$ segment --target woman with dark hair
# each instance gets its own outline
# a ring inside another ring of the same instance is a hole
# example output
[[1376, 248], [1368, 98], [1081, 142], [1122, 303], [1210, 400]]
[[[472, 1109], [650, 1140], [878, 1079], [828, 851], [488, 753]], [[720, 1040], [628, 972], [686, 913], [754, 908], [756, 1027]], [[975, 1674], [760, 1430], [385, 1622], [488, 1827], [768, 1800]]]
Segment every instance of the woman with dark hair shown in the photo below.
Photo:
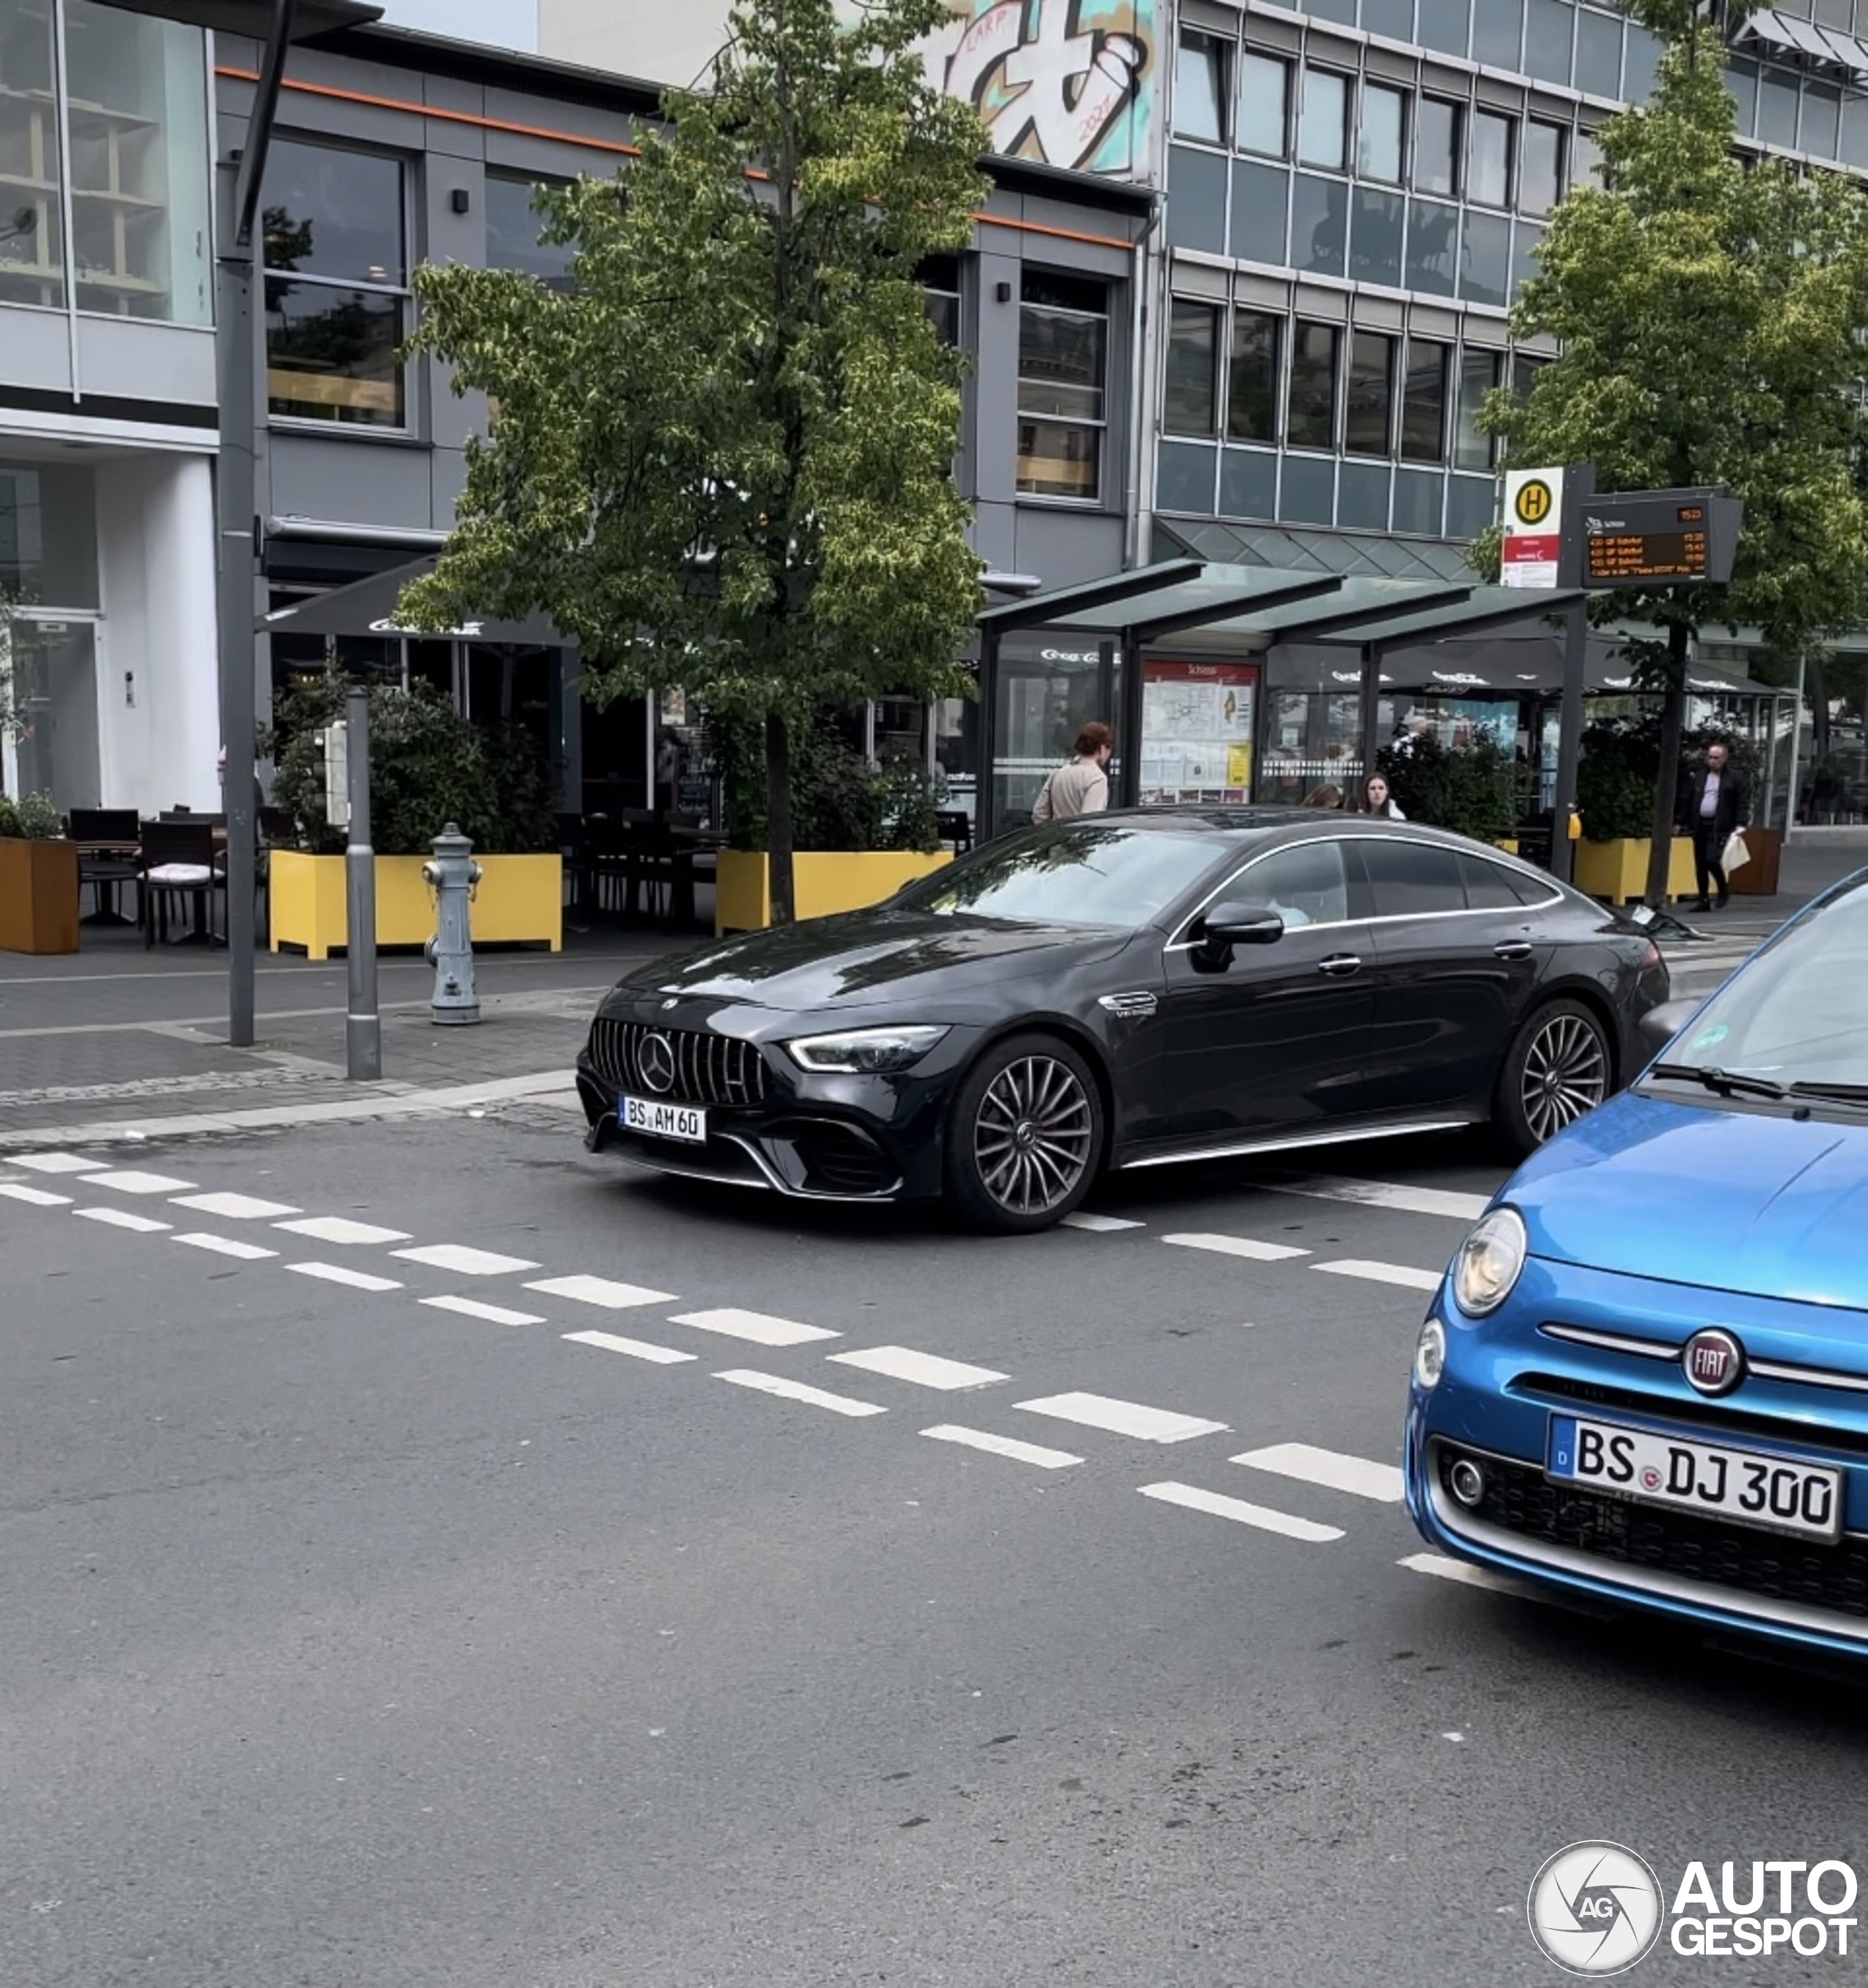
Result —
[[1333, 783], [1326, 783], [1315, 788], [1305, 796], [1302, 804], [1306, 808], [1339, 810], [1342, 807], [1344, 798], [1341, 789]]
[[1102, 811], [1108, 806], [1107, 767], [1112, 752], [1113, 733], [1108, 725], [1098, 720], [1085, 724], [1077, 738], [1074, 757], [1047, 778], [1034, 806], [1032, 820], [1037, 825], [1084, 813]]
[[1369, 775], [1365, 783], [1363, 797], [1363, 811], [1372, 816], [1394, 820], [1405, 820], [1406, 817], [1402, 810], [1392, 800], [1388, 783], [1380, 773]]

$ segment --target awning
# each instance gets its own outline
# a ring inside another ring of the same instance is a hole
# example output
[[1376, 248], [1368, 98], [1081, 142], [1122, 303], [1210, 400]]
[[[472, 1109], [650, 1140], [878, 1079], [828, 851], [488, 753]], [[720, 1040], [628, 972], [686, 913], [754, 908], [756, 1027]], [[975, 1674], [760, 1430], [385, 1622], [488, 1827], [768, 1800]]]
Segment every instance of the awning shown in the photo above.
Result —
[[535, 614], [519, 623], [488, 619], [469, 620], [450, 631], [426, 631], [405, 627], [395, 619], [401, 592], [409, 583], [433, 573], [437, 561], [431, 556], [384, 572], [263, 616], [255, 625], [259, 633], [303, 634], [322, 637], [463, 640], [523, 646], [565, 647], [574, 646], [542, 614]]
[[1269, 567], [1288, 573], [1316, 573], [1467, 584], [1476, 580], [1463, 546], [1425, 541], [1409, 541], [1272, 526], [1237, 526], [1176, 519], [1159, 520], [1156, 530], [1163, 540], [1207, 561], [1244, 567]]
[[[1482, 699], [1559, 695], [1563, 685], [1564, 641], [1560, 634], [1538, 632], [1473, 640], [1453, 639], [1392, 651], [1384, 657], [1380, 681], [1385, 691], [1420, 696]], [[1354, 646], [1294, 642], [1278, 644], [1271, 653], [1269, 681], [1271, 690], [1355, 695], [1362, 681], [1361, 658]], [[1592, 696], [1639, 695], [1617, 637], [1592, 632], [1587, 641], [1585, 693]], [[1787, 693], [1710, 666], [1696, 664], [1689, 674], [1688, 691], [1695, 696], [1782, 695]]]
[[1774, 53], [1796, 55], [1856, 77], [1868, 73], [1868, 44], [1850, 35], [1822, 27], [1774, 8], [1759, 8], [1741, 23], [1735, 38], [1738, 42], [1758, 41]]

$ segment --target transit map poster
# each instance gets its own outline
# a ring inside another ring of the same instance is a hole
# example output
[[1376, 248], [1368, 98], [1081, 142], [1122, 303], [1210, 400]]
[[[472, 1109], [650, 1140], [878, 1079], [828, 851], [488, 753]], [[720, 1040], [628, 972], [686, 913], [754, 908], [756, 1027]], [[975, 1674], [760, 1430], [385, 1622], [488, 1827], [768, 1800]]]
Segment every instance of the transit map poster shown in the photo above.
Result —
[[1140, 799], [1143, 804], [1244, 803], [1250, 797], [1259, 668], [1254, 664], [1149, 658], [1144, 664]]

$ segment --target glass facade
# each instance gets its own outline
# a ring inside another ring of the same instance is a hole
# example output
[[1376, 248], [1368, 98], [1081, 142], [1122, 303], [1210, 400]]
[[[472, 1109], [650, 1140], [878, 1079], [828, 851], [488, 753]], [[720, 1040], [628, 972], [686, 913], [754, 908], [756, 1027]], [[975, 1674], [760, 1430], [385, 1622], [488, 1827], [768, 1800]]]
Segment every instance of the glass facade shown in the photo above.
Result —
[[0, 731], [0, 792], [50, 794], [61, 810], [102, 804], [94, 612], [99, 606], [99, 548], [95, 472], [46, 462], [0, 460], [0, 594], [20, 604], [0, 624], [0, 686], [15, 722]]
[[1107, 286], [1085, 279], [1027, 269], [1023, 278], [1020, 333], [1017, 488], [1022, 495], [1087, 502], [1102, 499], [1109, 348], [1109, 302]]
[[201, 31], [83, 0], [0, 0], [0, 303], [203, 326], [212, 322], [212, 289], [205, 54]]
[[[567, 245], [543, 243], [539, 238], [546, 221], [533, 205], [541, 189], [539, 183], [523, 176], [489, 171], [485, 183], [487, 267], [515, 270], [530, 276], [551, 289], [567, 292], [571, 287], [571, 251]], [[949, 288], [957, 294], [957, 276]]]

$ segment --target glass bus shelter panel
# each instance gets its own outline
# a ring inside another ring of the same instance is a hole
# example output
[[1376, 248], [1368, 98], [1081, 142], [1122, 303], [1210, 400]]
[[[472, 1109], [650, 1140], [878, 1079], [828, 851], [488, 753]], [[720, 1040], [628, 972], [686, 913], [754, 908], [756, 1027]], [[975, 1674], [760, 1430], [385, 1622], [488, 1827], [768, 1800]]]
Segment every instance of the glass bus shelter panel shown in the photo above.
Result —
[[1139, 797], [1143, 805], [1244, 803], [1252, 797], [1255, 729], [1260, 671], [1256, 663], [1180, 659], [1149, 657], [1144, 663]]
[[[1027, 825], [1038, 793], [1050, 772], [1070, 758], [1076, 738], [1084, 725], [1098, 720], [1117, 728], [1122, 706], [1120, 654], [1088, 636], [1066, 631], [1006, 637], [1001, 646], [997, 681], [987, 691], [994, 699], [996, 728], [992, 767], [993, 822], [997, 832]], [[1122, 742], [1118, 735], [1112, 773], [1119, 780]]]

